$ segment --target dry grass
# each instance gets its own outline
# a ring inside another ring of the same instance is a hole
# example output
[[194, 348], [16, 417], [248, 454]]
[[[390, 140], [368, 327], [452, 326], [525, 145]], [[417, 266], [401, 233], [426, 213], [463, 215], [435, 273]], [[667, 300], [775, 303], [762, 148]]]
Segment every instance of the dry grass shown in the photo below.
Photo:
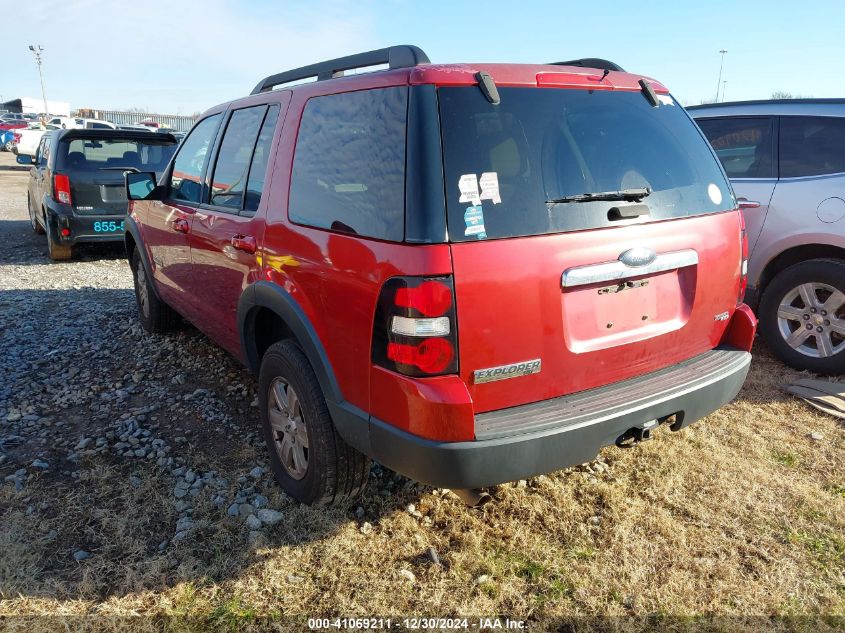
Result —
[[[134, 490], [113, 466], [89, 465], [81, 481], [65, 486], [27, 484], [27, 499], [48, 500], [52, 510], [34, 520], [24, 514], [27, 503], [4, 486], [0, 498], [0, 616], [103, 616], [107, 619], [77, 620], [79, 629], [155, 628], [163, 623], [152, 619], [112, 620], [118, 616], [163, 616], [168, 628], [242, 629], [288, 615], [506, 615], [541, 622], [560, 615], [669, 616], [845, 615], [845, 432], [840, 424], [783, 393], [780, 387], [796, 374], [758, 350], [747, 385], [734, 403], [678, 434], [660, 431], [655, 440], [631, 450], [605, 449], [597, 473], [581, 468], [498, 488], [495, 502], [482, 511], [468, 510], [453, 496], [389, 477], [376, 482], [360, 503], [367, 515], [357, 521], [354, 506], [330, 510], [303, 508], [281, 498], [272, 500], [285, 511], [285, 520], [255, 543], [249, 543], [239, 524], [206, 504], [194, 512], [200, 528], [192, 540], [159, 553], [156, 544], [170, 536], [177, 516], [170, 507], [167, 485], [149, 475], [144, 486]], [[81, 565], [72, 561], [70, 543], [99, 543], [95, 557]], [[10, 628], [53, 629], [56, 620], [43, 618], [6, 620]], [[444, 566], [433, 566], [424, 555], [430, 545], [438, 551]], [[420, 521], [404, 510], [412, 502], [425, 518]], [[416, 576], [414, 584], [398, 574], [403, 568]], [[363, 519], [374, 526], [368, 535], [359, 530]], [[806, 630], [819, 630], [825, 622], [813, 620]], [[813, 430], [824, 434], [822, 442], [810, 439]], [[791, 630], [801, 630], [800, 621], [790, 621]], [[724, 630], [742, 628], [735, 619]]]

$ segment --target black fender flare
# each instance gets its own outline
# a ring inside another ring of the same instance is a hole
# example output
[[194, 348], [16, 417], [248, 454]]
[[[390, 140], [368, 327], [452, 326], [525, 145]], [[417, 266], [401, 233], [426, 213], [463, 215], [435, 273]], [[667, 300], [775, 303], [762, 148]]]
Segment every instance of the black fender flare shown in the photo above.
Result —
[[134, 241], [135, 247], [139, 252], [142, 265], [144, 266], [147, 278], [149, 281], [148, 287], [152, 288], [152, 290], [157, 300], [163, 302], [156, 288], [151, 265], [139, 228], [133, 217], [127, 214], [124, 226], [125, 230], [124, 237], [124, 245], [128, 261], [131, 267], [131, 254], [129, 248], [128, 239], [130, 235]]
[[266, 281], [258, 281], [250, 286], [243, 292], [238, 304], [237, 321], [241, 344], [246, 363], [252, 373], [257, 376], [261, 363], [254, 333], [258, 308], [266, 308], [273, 312], [285, 323], [308, 360], [315, 373], [336, 428], [345, 441], [366, 454], [370, 454], [369, 427], [369, 415], [345, 400], [325, 349], [311, 322], [296, 300], [287, 292], [276, 284]]

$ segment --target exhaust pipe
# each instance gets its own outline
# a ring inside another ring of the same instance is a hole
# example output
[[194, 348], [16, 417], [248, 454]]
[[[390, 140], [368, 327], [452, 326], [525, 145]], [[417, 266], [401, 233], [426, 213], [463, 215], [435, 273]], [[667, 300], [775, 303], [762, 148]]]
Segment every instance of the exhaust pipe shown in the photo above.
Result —
[[461, 499], [467, 506], [474, 508], [479, 508], [492, 501], [492, 496], [481, 489], [452, 489], [451, 492]]

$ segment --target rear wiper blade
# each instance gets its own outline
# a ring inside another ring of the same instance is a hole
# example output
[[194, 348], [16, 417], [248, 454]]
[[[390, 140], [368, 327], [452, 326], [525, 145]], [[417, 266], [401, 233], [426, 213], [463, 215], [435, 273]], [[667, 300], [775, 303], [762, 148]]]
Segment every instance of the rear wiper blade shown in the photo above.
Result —
[[640, 201], [651, 194], [650, 188], [632, 188], [622, 190], [602, 192], [594, 192], [556, 198], [546, 201], [547, 204], [555, 204], [575, 202], [606, 201]]

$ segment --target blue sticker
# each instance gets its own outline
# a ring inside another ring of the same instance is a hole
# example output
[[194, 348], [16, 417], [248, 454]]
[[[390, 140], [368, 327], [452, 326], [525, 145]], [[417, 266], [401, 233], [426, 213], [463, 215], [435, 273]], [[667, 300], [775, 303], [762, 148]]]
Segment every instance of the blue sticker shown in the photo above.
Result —
[[465, 236], [475, 235], [479, 240], [487, 237], [484, 223], [483, 210], [481, 205], [474, 205], [467, 208], [464, 217], [465, 223], [466, 225]]

